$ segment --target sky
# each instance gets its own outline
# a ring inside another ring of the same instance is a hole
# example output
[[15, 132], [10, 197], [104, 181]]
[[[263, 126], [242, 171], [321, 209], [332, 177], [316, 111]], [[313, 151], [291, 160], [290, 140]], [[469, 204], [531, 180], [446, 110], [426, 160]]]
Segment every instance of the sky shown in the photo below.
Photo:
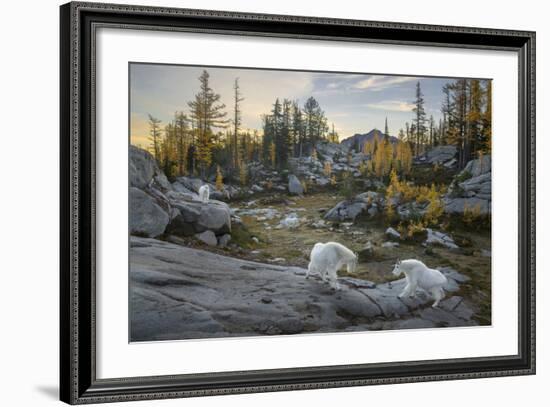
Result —
[[390, 134], [397, 136], [400, 128], [405, 129], [405, 122], [412, 122], [416, 83], [420, 82], [425, 101], [425, 108], [428, 119], [432, 114], [437, 124], [441, 115], [442, 87], [453, 79], [443, 78], [364, 74], [224, 68], [153, 64], [141, 64], [131, 63], [130, 68], [130, 111], [131, 143], [146, 146], [149, 129], [148, 114], [160, 119], [163, 126], [171, 121], [176, 111], [189, 112], [187, 102], [193, 99], [199, 88], [198, 79], [204, 68], [210, 73], [210, 87], [221, 96], [221, 102], [225, 104], [230, 118], [233, 107], [233, 87], [235, 78], [239, 78], [239, 83], [244, 100], [241, 104], [243, 129], [261, 129], [261, 114], [269, 113], [276, 98], [295, 100], [302, 106], [310, 95], [314, 97], [325, 112], [330, 127], [334, 123], [335, 130], [339, 133], [340, 140], [358, 133], [366, 133], [375, 127], [383, 131], [386, 116]]

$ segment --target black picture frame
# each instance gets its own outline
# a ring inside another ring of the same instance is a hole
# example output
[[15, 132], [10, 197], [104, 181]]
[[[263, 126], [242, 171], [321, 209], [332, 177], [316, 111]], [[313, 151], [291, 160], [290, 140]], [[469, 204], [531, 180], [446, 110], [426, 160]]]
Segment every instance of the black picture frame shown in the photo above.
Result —
[[[535, 32], [351, 20], [121, 5], [74, 2], [60, 6], [60, 145], [61, 151], [60, 180], [61, 185], [60, 206], [60, 399], [67, 403], [76, 404], [304, 389], [517, 375], [535, 374]], [[399, 362], [215, 373], [104, 379], [96, 379], [95, 304], [95, 116], [95, 30], [106, 25], [135, 30], [166, 30], [339, 41], [350, 41], [492, 50], [516, 51], [519, 62], [519, 166], [518, 170], [519, 234], [519, 352], [515, 355], [429, 361]]]

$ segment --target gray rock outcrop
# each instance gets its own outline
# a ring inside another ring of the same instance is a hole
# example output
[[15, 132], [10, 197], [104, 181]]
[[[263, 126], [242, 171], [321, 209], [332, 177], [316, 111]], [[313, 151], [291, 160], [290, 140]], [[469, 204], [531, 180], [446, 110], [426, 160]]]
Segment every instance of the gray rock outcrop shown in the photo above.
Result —
[[204, 243], [210, 246], [216, 246], [218, 242], [216, 236], [213, 232], [209, 230], [206, 230], [203, 232], [195, 235], [195, 237]]
[[376, 216], [383, 204], [384, 200], [379, 193], [372, 191], [367, 191], [356, 196], [351, 200], [340, 201], [338, 204], [326, 212], [324, 219], [334, 222], [353, 221], [359, 216], [366, 213], [370, 216]]
[[463, 170], [456, 176], [443, 200], [445, 207], [445, 212], [452, 214], [464, 214], [465, 210], [472, 210], [479, 211], [479, 215], [486, 215], [491, 213], [492, 189], [491, 155], [485, 155], [480, 158], [469, 161]]
[[288, 179], [288, 190], [290, 194], [298, 195], [302, 195], [304, 193], [304, 189], [298, 178], [295, 175], [291, 174]]
[[438, 231], [434, 231], [434, 230], [430, 228], [426, 228], [427, 234], [427, 238], [423, 245], [430, 246], [440, 246], [445, 247], [452, 250], [457, 250], [459, 248], [451, 237], [443, 233]]
[[426, 158], [425, 162], [431, 164], [443, 164], [448, 162], [452, 160], [456, 156], [457, 152], [457, 148], [452, 145], [443, 145], [441, 146], [437, 146], [428, 151], [425, 156]]
[[167, 340], [237, 336], [270, 335], [315, 332], [337, 332], [353, 330], [369, 330], [478, 325], [473, 318], [474, 308], [466, 300], [453, 294], [469, 278], [449, 268], [441, 270], [449, 279], [446, 297], [437, 309], [430, 308], [433, 300], [420, 290], [415, 298], [397, 298], [406, 283], [404, 279], [390, 283], [376, 284], [363, 280], [345, 277], [338, 280], [344, 289], [336, 292], [315, 276], [305, 280], [305, 269], [294, 267], [266, 264], [227, 257], [154, 239], [130, 237], [130, 289], [131, 313], [130, 336], [132, 341]]
[[170, 220], [169, 214], [157, 204], [154, 198], [137, 188], [131, 186], [129, 194], [129, 199], [130, 205], [129, 210], [131, 215], [129, 221], [130, 233], [142, 236], [152, 237], [156, 237], [163, 234]]
[[[185, 177], [179, 177], [174, 183], [170, 184], [150, 153], [131, 145], [129, 152], [130, 183], [129, 210], [130, 233], [138, 236], [157, 237], [165, 233], [183, 236], [191, 236], [209, 231], [216, 235], [223, 235], [231, 232], [231, 209], [226, 203], [213, 199], [205, 203], [198, 200], [197, 190], [203, 183], [200, 179]], [[211, 198], [215, 198], [217, 192], [209, 185], [211, 189]]]
[[341, 222], [346, 220], [350, 220], [354, 221], [358, 215], [367, 209], [367, 203], [362, 201], [340, 201], [336, 206], [331, 209], [324, 215], [324, 219], [334, 222]]

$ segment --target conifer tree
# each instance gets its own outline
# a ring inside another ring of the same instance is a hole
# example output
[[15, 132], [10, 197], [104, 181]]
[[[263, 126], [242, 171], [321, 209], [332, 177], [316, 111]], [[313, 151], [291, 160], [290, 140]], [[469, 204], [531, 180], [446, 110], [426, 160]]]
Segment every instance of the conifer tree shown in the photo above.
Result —
[[294, 156], [302, 157], [305, 140], [305, 129], [302, 112], [297, 102], [295, 101], [292, 106], [292, 123], [293, 145], [293, 152]]
[[154, 156], [154, 158], [160, 166], [161, 160], [161, 152], [160, 148], [161, 138], [161, 133], [160, 126], [161, 120], [154, 117], [150, 114], [148, 114], [150, 131], [149, 129], [149, 138]]
[[242, 113], [240, 107], [240, 103], [245, 100], [240, 91], [239, 78], [236, 78], [233, 85], [234, 92], [234, 96], [233, 101], [234, 101], [233, 124], [233, 129], [232, 158], [232, 162], [235, 169], [238, 165], [239, 156], [238, 149], [238, 136], [242, 122]]
[[466, 119], [467, 119], [467, 126], [466, 149], [467, 161], [472, 158], [478, 150], [480, 150], [483, 146], [482, 134], [481, 130], [482, 122], [482, 89], [479, 80], [474, 79], [469, 81], [469, 96], [468, 111]]
[[182, 112], [176, 112], [174, 120], [174, 132], [176, 148], [177, 170], [178, 175], [184, 175], [186, 172], [186, 165], [188, 149], [188, 140], [187, 140], [189, 128], [187, 116]]
[[432, 147], [434, 146], [434, 138], [435, 124], [433, 115], [430, 115], [429, 124], [429, 146]]
[[416, 97], [414, 103], [415, 107], [412, 109], [415, 114], [415, 146], [415, 155], [420, 155], [420, 149], [425, 133], [426, 129], [425, 125], [426, 119], [426, 115], [424, 105], [424, 100], [422, 90], [421, 92], [420, 82], [417, 82], [416, 89]]
[[270, 146], [269, 147], [269, 154], [271, 165], [274, 169], [276, 165], [276, 147], [274, 142], [271, 142]]
[[334, 123], [332, 123], [332, 129], [328, 136], [328, 138], [329, 142], [334, 143], [338, 143], [339, 141], [339, 136], [337, 132], [335, 130]]
[[213, 134], [213, 128], [225, 128], [229, 122], [226, 119], [225, 105], [219, 101], [221, 96], [213, 91], [209, 83], [209, 75], [205, 69], [199, 78], [200, 85], [199, 90], [193, 101], [188, 102], [191, 115], [196, 127], [196, 158], [201, 168], [201, 172], [204, 177], [206, 170], [212, 162]]
[[217, 192], [218, 191], [222, 191], [223, 189], [224, 184], [223, 183], [223, 176], [219, 165], [217, 165], [216, 178], [215, 184]]

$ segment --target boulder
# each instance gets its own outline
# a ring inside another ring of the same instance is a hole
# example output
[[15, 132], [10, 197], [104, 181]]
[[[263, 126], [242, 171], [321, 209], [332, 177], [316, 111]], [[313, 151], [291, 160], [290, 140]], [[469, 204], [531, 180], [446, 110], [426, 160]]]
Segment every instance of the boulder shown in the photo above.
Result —
[[470, 210], [477, 208], [479, 209], [481, 215], [485, 215], [490, 213], [490, 201], [476, 197], [472, 197], [470, 198], [447, 198], [443, 200], [445, 205], [444, 209], [446, 213], [453, 214], [464, 214], [465, 209], [466, 207]]
[[444, 145], [438, 146], [433, 148], [426, 153], [426, 162], [432, 164], [438, 163], [439, 164], [445, 163], [453, 159], [457, 152], [457, 148], [452, 145]]
[[479, 215], [486, 215], [491, 213], [492, 186], [491, 169], [491, 155], [484, 155], [483, 157], [469, 161], [461, 173], [457, 175], [443, 201], [446, 213], [463, 215], [466, 209], [479, 211]]
[[198, 233], [209, 230], [219, 235], [231, 232], [231, 209], [226, 203], [215, 200], [210, 200], [206, 204], [197, 200], [182, 199], [170, 200], [170, 205], [177, 211], [177, 215], [172, 221], [167, 231], [172, 234], [187, 236], [191, 234]]
[[205, 182], [198, 178], [181, 176], [177, 177], [175, 182], [173, 183], [178, 183], [189, 191], [191, 191], [197, 193], [199, 189]]
[[330, 180], [328, 178], [324, 177], [315, 177], [315, 183], [320, 186], [323, 187], [329, 184], [330, 184]]
[[393, 228], [392, 227], [388, 227], [385, 232], [385, 234], [389, 239], [398, 241], [399, 240], [401, 239], [401, 236], [399, 232]]
[[325, 160], [336, 161], [336, 158], [341, 157], [346, 157], [349, 150], [348, 145], [327, 142], [325, 141], [321, 141], [316, 144], [316, 150]]
[[452, 250], [458, 250], [459, 248], [451, 237], [441, 232], [432, 230], [431, 228], [426, 228], [427, 234], [427, 240], [423, 243], [427, 246], [440, 246], [445, 247]]
[[358, 200], [362, 200], [366, 202], [372, 202], [378, 200], [380, 196], [380, 194], [374, 191], [367, 191], [356, 196], [357, 201]]
[[193, 223], [197, 221], [201, 215], [201, 209], [202, 203], [198, 203], [185, 201], [179, 200], [181, 201], [172, 202], [172, 206], [177, 209], [180, 213], [184, 221], [188, 223]]
[[302, 195], [304, 192], [303, 186], [295, 175], [291, 174], [289, 177], [288, 182], [288, 190], [290, 194], [298, 195]]
[[341, 222], [346, 220], [350, 220], [354, 221], [361, 213], [367, 209], [367, 204], [361, 200], [359, 201], [343, 201], [339, 202], [336, 206], [331, 209], [324, 215], [324, 219], [334, 222]]
[[466, 208], [478, 210], [480, 215], [486, 215], [491, 213], [492, 188], [491, 167], [491, 155], [484, 155], [483, 157], [469, 161], [461, 173], [457, 175], [449, 187], [449, 191], [443, 200], [446, 213], [463, 215]]
[[459, 183], [460, 188], [464, 191], [467, 192], [471, 191], [476, 192], [481, 192], [490, 194], [492, 185], [491, 180], [491, 172], [487, 172], [480, 175], [471, 178], [463, 182]]
[[201, 203], [200, 206], [200, 214], [196, 222], [198, 227], [213, 231], [217, 233], [226, 233], [231, 231], [231, 211], [228, 205], [219, 201], [210, 200], [207, 204]]
[[153, 156], [148, 152], [130, 144], [129, 151], [129, 181], [130, 187], [135, 187], [143, 190], [153, 185], [153, 184], [164, 191], [170, 190], [171, 186], [164, 173], [159, 168]]
[[218, 241], [215, 234], [211, 231], [207, 230], [203, 232], [195, 235], [196, 238], [210, 246], [216, 246], [218, 243]]
[[129, 146], [129, 178], [130, 186], [142, 189], [147, 187], [155, 174], [155, 170], [156, 164], [154, 159], [151, 154], [146, 151], [132, 145]]
[[152, 237], [156, 237], [163, 234], [170, 220], [169, 214], [159, 206], [154, 198], [140, 189], [131, 186], [129, 193], [129, 218], [130, 234]]
[[491, 172], [491, 155], [485, 155], [480, 158], [469, 161], [466, 165], [461, 174], [468, 173], [473, 177], [476, 177], [482, 174], [486, 173]]
[[172, 187], [174, 191], [192, 196], [197, 196], [197, 191], [190, 189], [187, 187], [182, 183], [178, 181], [176, 181], [172, 183]]

